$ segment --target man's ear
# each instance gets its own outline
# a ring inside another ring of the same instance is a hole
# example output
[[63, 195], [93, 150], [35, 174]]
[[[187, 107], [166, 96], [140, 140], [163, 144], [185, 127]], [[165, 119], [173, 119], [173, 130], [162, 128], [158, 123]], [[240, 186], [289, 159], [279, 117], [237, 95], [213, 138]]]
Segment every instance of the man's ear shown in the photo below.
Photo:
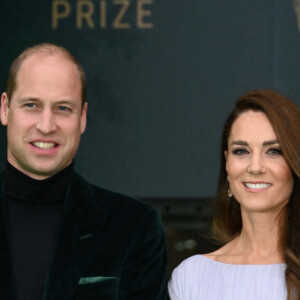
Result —
[[1, 105], [0, 118], [2, 125], [6, 126], [8, 121], [9, 105], [9, 100], [5, 91], [1, 96]]
[[82, 108], [81, 117], [81, 134], [83, 134], [86, 128], [87, 118], [87, 110], [88, 104], [89, 103], [85, 102]]

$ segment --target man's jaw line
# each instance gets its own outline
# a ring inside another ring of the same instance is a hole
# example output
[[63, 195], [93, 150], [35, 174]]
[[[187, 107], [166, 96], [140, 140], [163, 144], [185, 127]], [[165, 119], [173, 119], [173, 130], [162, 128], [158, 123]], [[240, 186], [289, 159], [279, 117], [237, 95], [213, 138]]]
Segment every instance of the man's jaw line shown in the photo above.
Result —
[[[37, 180], [43, 180], [53, 176], [54, 175], [59, 172], [57, 170], [53, 171], [45, 170], [41, 170], [37, 171], [36, 168], [31, 168], [29, 169], [19, 162], [14, 159], [13, 159], [12, 155], [9, 155], [8, 153], [7, 160], [11, 165], [22, 173], [31, 178]], [[72, 161], [68, 164], [69, 165]]]

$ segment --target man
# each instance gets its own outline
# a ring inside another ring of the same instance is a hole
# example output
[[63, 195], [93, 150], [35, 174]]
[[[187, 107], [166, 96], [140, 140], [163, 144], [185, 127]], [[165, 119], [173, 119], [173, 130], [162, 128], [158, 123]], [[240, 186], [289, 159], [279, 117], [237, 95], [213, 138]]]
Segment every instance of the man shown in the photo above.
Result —
[[87, 104], [85, 99], [86, 85], [84, 72], [73, 56], [64, 48], [50, 44], [40, 44], [24, 51], [13, 63], [10, 70], [7, 85], [7, 91], [1, 95], [1, 123], [7, 127], [7, 166], [5, 172], [0, 179], [0, 299], [32, 300], [91, 299], [155, 300], [166, 299], [166, 250], [164, 233], [157, 212], [148, 205], [137, 200], [91, 185], [73, 171], [73, 160], [79, 144], [81, 134], [85, 131], [87, 114]]

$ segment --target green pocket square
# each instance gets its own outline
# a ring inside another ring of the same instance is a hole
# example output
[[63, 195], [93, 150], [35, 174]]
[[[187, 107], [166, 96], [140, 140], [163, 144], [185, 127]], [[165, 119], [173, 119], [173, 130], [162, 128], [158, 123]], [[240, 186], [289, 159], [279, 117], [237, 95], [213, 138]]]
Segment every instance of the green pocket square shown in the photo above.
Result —
[[116, 277], [109, 277], [99, 276], [95, 276], [93, 277], [84, 277], [80, 278], [79, 282], [77, 283], [80, 285], [90, 284], [100, 282], [107, 281], [111, 281], [118, 280], [118, 278]]

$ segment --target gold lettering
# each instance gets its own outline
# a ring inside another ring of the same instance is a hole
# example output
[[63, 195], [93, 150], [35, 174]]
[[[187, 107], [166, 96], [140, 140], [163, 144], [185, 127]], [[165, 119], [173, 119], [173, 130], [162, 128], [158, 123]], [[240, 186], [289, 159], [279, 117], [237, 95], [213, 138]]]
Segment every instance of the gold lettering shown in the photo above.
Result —
[[[91, 17], [94, 12], [94, 3], [89, 0], [81, 0], [77, 2], [77, 17], [76, 22], [77, 28], [82, 28], [83, 19], [85, 19], [86, 23], [87, 23], [89, 28], [95, 28], [94, 22], [93, 21]], [[86, 7], [86, 11], [83, 10], [84, 5]]]
[[146, 10], [142, 7], [146, 4], [153, 4], [153, 0], [138, 0], [137, 3], [137, 27], [143, 29], [149, 29], [153, 28], [153, 24], [149, 22], [144, 22], [143, 18], [147, 16], [151, 16], [152, 14], [153, 13], [149, 10]]
[[102, 1], [104, 0], [100, 1], [100, 26], [101, 28], [105, 28], [106, 26], [106, 1]]
[[[68, 17], [71, 11], [71, 7], [68, 1], [64, 0], [56, 0], [52, 2], [52, 28], [54, 29], [58, 28], [58, 20], [61, 19]], [[63, 8], [65, 10], [60, 11], [59, 12], [59, 7]]]
[[113, 28], [122, 29], [126, 29], [130, 28], [130, 24], [125, 22], [121, 23], [122, 19], [124, 16], [127, 10], [130, 5], [130, 1], [128, 0], [114, 0], [113, 3], [116, 4], [122, 5], [122, 6], [114, 21], [113, 22], [112, 26]]

